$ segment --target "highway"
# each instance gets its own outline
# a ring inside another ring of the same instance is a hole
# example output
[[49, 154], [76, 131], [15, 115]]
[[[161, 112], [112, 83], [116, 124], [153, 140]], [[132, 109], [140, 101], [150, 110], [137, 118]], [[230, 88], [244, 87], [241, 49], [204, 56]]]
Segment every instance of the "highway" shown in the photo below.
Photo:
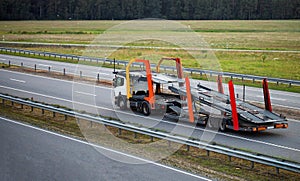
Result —
[[[48, 66], [53, 71], [62, 73], [65, 67], [67, 74], [75, 74], [79, 76], [81, 71], [83, 76], [94, 78], [96, 79], [98, 73], [101, 79], [109, 80], [113, 79], [112, 69], [97, 67], [67, 63], [51, 61], [14, 56], [6, 55], [0, 55], [0, 62], [8, 64], [9, 60], [13, 64], [17, 65], [21, 65], [22, 62], [24, 66], [34, 68], [35, 64], [38, 69], [48, 70]], [[282, 91], [270, 90], [272, 102], [273, 105], [276, 105], [300, 110], [300, 104], [299, 106], [300, 98], [300, 94], [287, 92]], [[256, 102], [263, 103], [263, 94], [262, 89], [250, 87], [246, 87], [246, 101], [252, 101]], [[194, 86], [200, 82], [202, 84], [212, 88], [216, 90], [216, 83], [208, 82], [206, 81], [192, 80]], [[239, 97], [242, 98], [243, 93], [242, 86], [235, 85], [236, 94], [239, 94]], [[224, 89], [226, 94], [228, 91], [227, 84], [224, 84]]]
[[[2, 181], [11, 180], [77, 180], [130, 180], [136, 181], [163, 180], [176, 180], [180, 181], [205, 180], [209, 179], [179, 170], [124, 153], [89, 143], [69, 137], [37, 128], [0, 117], [0, 161], [0, 177]], [[105, 152], [118, 157], [120, 161], [111, 159], [104, 155]]]
[[299, 137], [300, 121], [290, 121], [288, 130], [268, 130], [268, 131], [256, 134], [238, 133], [231, 132], [227, 133], [221, 133], [208, 130], [202, 127], [195, 128], [193, 125], [163, 121], [156, 117], [145, 117], [128, 112], [122, 112], [118, 110], [114, 110], [112, 104], [111, 95], [112, 89], [110, 88], [56, 79], [9, 71], [1, 69], [0, 72], [0, 92], [20, 97], [31, 98], [38, 101], [62, 105], [64, 106], [112, 117], [120, 117], [124, 121], [129, 121], [133, 123], [141, 124], [147, 127], [168, 131], [177, 134], [194, 137], [206, 141], [215, 142], [219, 144], [254, 151], [260, 153], [288, 159], [300, 162], [300, 142]]

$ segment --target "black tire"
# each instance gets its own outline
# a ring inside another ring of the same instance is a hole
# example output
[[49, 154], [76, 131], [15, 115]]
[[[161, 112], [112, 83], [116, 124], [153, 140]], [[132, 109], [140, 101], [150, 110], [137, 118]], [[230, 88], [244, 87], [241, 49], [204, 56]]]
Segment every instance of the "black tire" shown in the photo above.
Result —
[[219, 128], [220, 130], [220, 126], [222, 123], [223, 122], [220, 117], [212, 116], [208, 118], [207, 123], [207, 128], [209, 128], [209, 129], [217, 131]]
[[125, 102], [124, 98], [120, 97], [118, 103], [119, 106], [121, 110], [125, 110], [127, 106], [126, 105], [126, 100]]
[[222, 132], [226, 132], [227, 128], [226, 127], [226, 120], [224, 120], [220, 123], [219, 130]]
[[144, 101], [142, 104], [142, 108], [141, 111], [145, 116], [149, 116], [151, 113], [151, 111], [150, 106], [148, 102]]
[[211, 129], [214, 127], [212, 123], [212, 121], [213, 120], [209, 119], [207, 121], [207, 126], [210, 130]]

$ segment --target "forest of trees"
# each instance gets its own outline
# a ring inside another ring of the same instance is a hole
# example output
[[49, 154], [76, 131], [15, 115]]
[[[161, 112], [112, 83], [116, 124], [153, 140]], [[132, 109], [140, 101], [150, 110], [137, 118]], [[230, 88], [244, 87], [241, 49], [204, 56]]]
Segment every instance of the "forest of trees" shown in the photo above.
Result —
[[145, 18], [158, 18], [174, 20], [216, 20], [243, 19], [247, 20], [254, 19], [300, 19], [300, 0], [0, 0], [0, 20], [65, 20], [69, 19], [76, 20], [127, 20]]

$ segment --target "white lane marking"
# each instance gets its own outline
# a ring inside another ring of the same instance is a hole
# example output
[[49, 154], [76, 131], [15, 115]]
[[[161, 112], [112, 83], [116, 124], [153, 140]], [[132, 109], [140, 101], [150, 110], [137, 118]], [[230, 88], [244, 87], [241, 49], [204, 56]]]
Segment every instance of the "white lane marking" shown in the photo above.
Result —
[[[273, 104], [271, 105], [278, 106], [291, 109], [295, 109], [300, 110], [300, 108], [298, 107], [285, 106], [283, 105], [271, 103]], [[260, 103], [260, 104], [263, 102], [248, 100], [251, 102], [256, 103]]]
[[[286, 99], [278, 98], [271, 97], [273, 98], [270, 99], [275, 100], [282, 101], [286, 101]], [[261, 98], [264, 98], [264, 96], [261, 96], [259, 95], [255, 97]]]
[[104, 75], [109, 76], [113, 74], [111, 74], [98, 72], [92, 72], [100, 75]]
[[27, 81], [21, 80], [10, 78], [11, 82], [12, 81], [23, 83], [27, 83], [25, 82]]
[[94, 94], [84, 92], [76, 91], [74, 92], [80, 94], [81, 94], [89, 96], [93, 96], [96, 97], [96, 95]]
[[53, 67], [51, 65], [41, 64], [37, 64], [40, 66], [49, 67]]
[[183, 174], [197, 178], [208, 181], [210, 181], [210, 179], [197, 175], [181, 170], [157, 163], [150, 160], [146, 160], [146, 159], [135, 156], [125, 153], [108, 148], [95, 144], [87, 142], [70, 137], [53, 132], [39, 128], [29, 125], [22, 123], [9, 119], [2, 117], [0, 117], [0, 119], [2, 119], [8, 122], [12, 123], [25, 127], [29, 128], [46, 133], [52, 135], [66, 139], [72, 141], [86, 145], [91, 146], [104, 150], [108, 151], [131, 158], [144, 162], [148, 164], [151, 164], [164, 168], [177, 172]]
[[33, 77], [44, 79], [52, 80], [57, 81], [70, 83], [74, 85], [82, 85], [86, 86], [95, 87], [103, 89], [112, 90], [112, 88], [100, 86], [90, 84], [80, 83], [82, 82], [71, 81], [59, 79], [56, 79], [54, 78], [41, 76], [29, 74], [18, 72], [12, 71], [1, 69], [0, 70], [0, 71], [7, 72], [9, 72], [13, 74], [17, 74], [24, 75], [28, 76]]
[[[148, 117], [146, 118], [154, 121], [167, 123], [171, 125], [172, 124], [176, 126], [181, 126], [186, 128], [198, 130], [202, 131], [209, 132], [221, 135], [228, 137], [244, 140], [251, 142], [262, 144], [279, 148], [293, 151], [300, 152], [300, 150], [298, 149], [289, 147], [266, 142], [252, 139], [249, 139], [244, 137], [232, 135], [216, 131], [209, 130], [201, 128], [197, 128], [190, 126], [182, 124], [169, 122], [170, 121], [159, 120], [154, 118]], [[27, 91], [13, 88], [9, 87], [1, 86], [0, 87], [17, 91], [24, 93], [34, 94], [40, 96], [58, 100], [68, 102], [75, 104], [79, 104], [82, 105], [110, 111], [114, 111], [118, 113], [126, 114], [132, 116], [143, 118], [145, 118], [145, 117], [138, 115], [125, 112], [112, 109], [108, 108], [91, 105], [83, 103], [55, 97]]]
[[290, 119], [287, 120], [290, 121], [300, 123], [300, 120]]

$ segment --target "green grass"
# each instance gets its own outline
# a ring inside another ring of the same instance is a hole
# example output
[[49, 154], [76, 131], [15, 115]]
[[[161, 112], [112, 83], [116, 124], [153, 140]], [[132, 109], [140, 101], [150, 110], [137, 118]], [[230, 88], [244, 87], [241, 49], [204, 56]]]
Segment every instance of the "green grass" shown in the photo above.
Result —
[[223, 72], [234, 72], [244, 74], [256, 75], [270, 77], [289, 79], [296, 80], [300, 80], [300, 53], [251, 53], [229, 52], [217, 52], [216, 55], [220, 62]]
[[203, 31], [224, 32], [299, 32], [300, 30], [299, 31], [300, 22], [296, 20], [258, 20], [249, 21], [239, 20], [232, 20], [226, 21], [219, 20], [215, 21], [181, 21], [183, 24], [190, 25], [191, 28], [197, 31]]
[[[299, 44], [300, 40], [300, 21], [294, 20], [282, 20], [280, 21], [177, 21], [177, 22], [190, 27], [207, 41], [211, 47], [216, 48], [247, 49], [266, 49], [289, 50], [300, 50]], [[73, 43], [91, 43], [96, 38], [98, 34], [102, 34], [106, 30], [114, 26], [127, 22], [125, 21], [1, 21], [0, 34], [5, 41], [17, 41], [40, 42]], [[101, 44], [118, 44], [117, 42], [113, 42], [109, 41], [102, 41]], [[180, 30], [177, 34], [181, 34]]]
[[[300, 93], [300, 86], [296, 86], [294, 85], [290, 86], [287, 84], [279, 84], [271, 82], [269, 82], [269, 89], [284, 91], [291, 92]], [[237, 85], [243, 85], [247, 86], [252, 87], [262, 88], [262, 83], [261, 81], [257, 81], [253, 82], [253, 80], [244, 80], [233, 78], [235, 79], [227, 78], [228, 77], [224, 78], [225, 83], [231, 81], [229, 80], [233, 80], [234, 84]], [[207, 77], [203, 75], [202, 76], [193, 74], [193, 75], [190, 76], [194, 79], [201, 80], [217, 80], [217, 78], [215, 77]]]

